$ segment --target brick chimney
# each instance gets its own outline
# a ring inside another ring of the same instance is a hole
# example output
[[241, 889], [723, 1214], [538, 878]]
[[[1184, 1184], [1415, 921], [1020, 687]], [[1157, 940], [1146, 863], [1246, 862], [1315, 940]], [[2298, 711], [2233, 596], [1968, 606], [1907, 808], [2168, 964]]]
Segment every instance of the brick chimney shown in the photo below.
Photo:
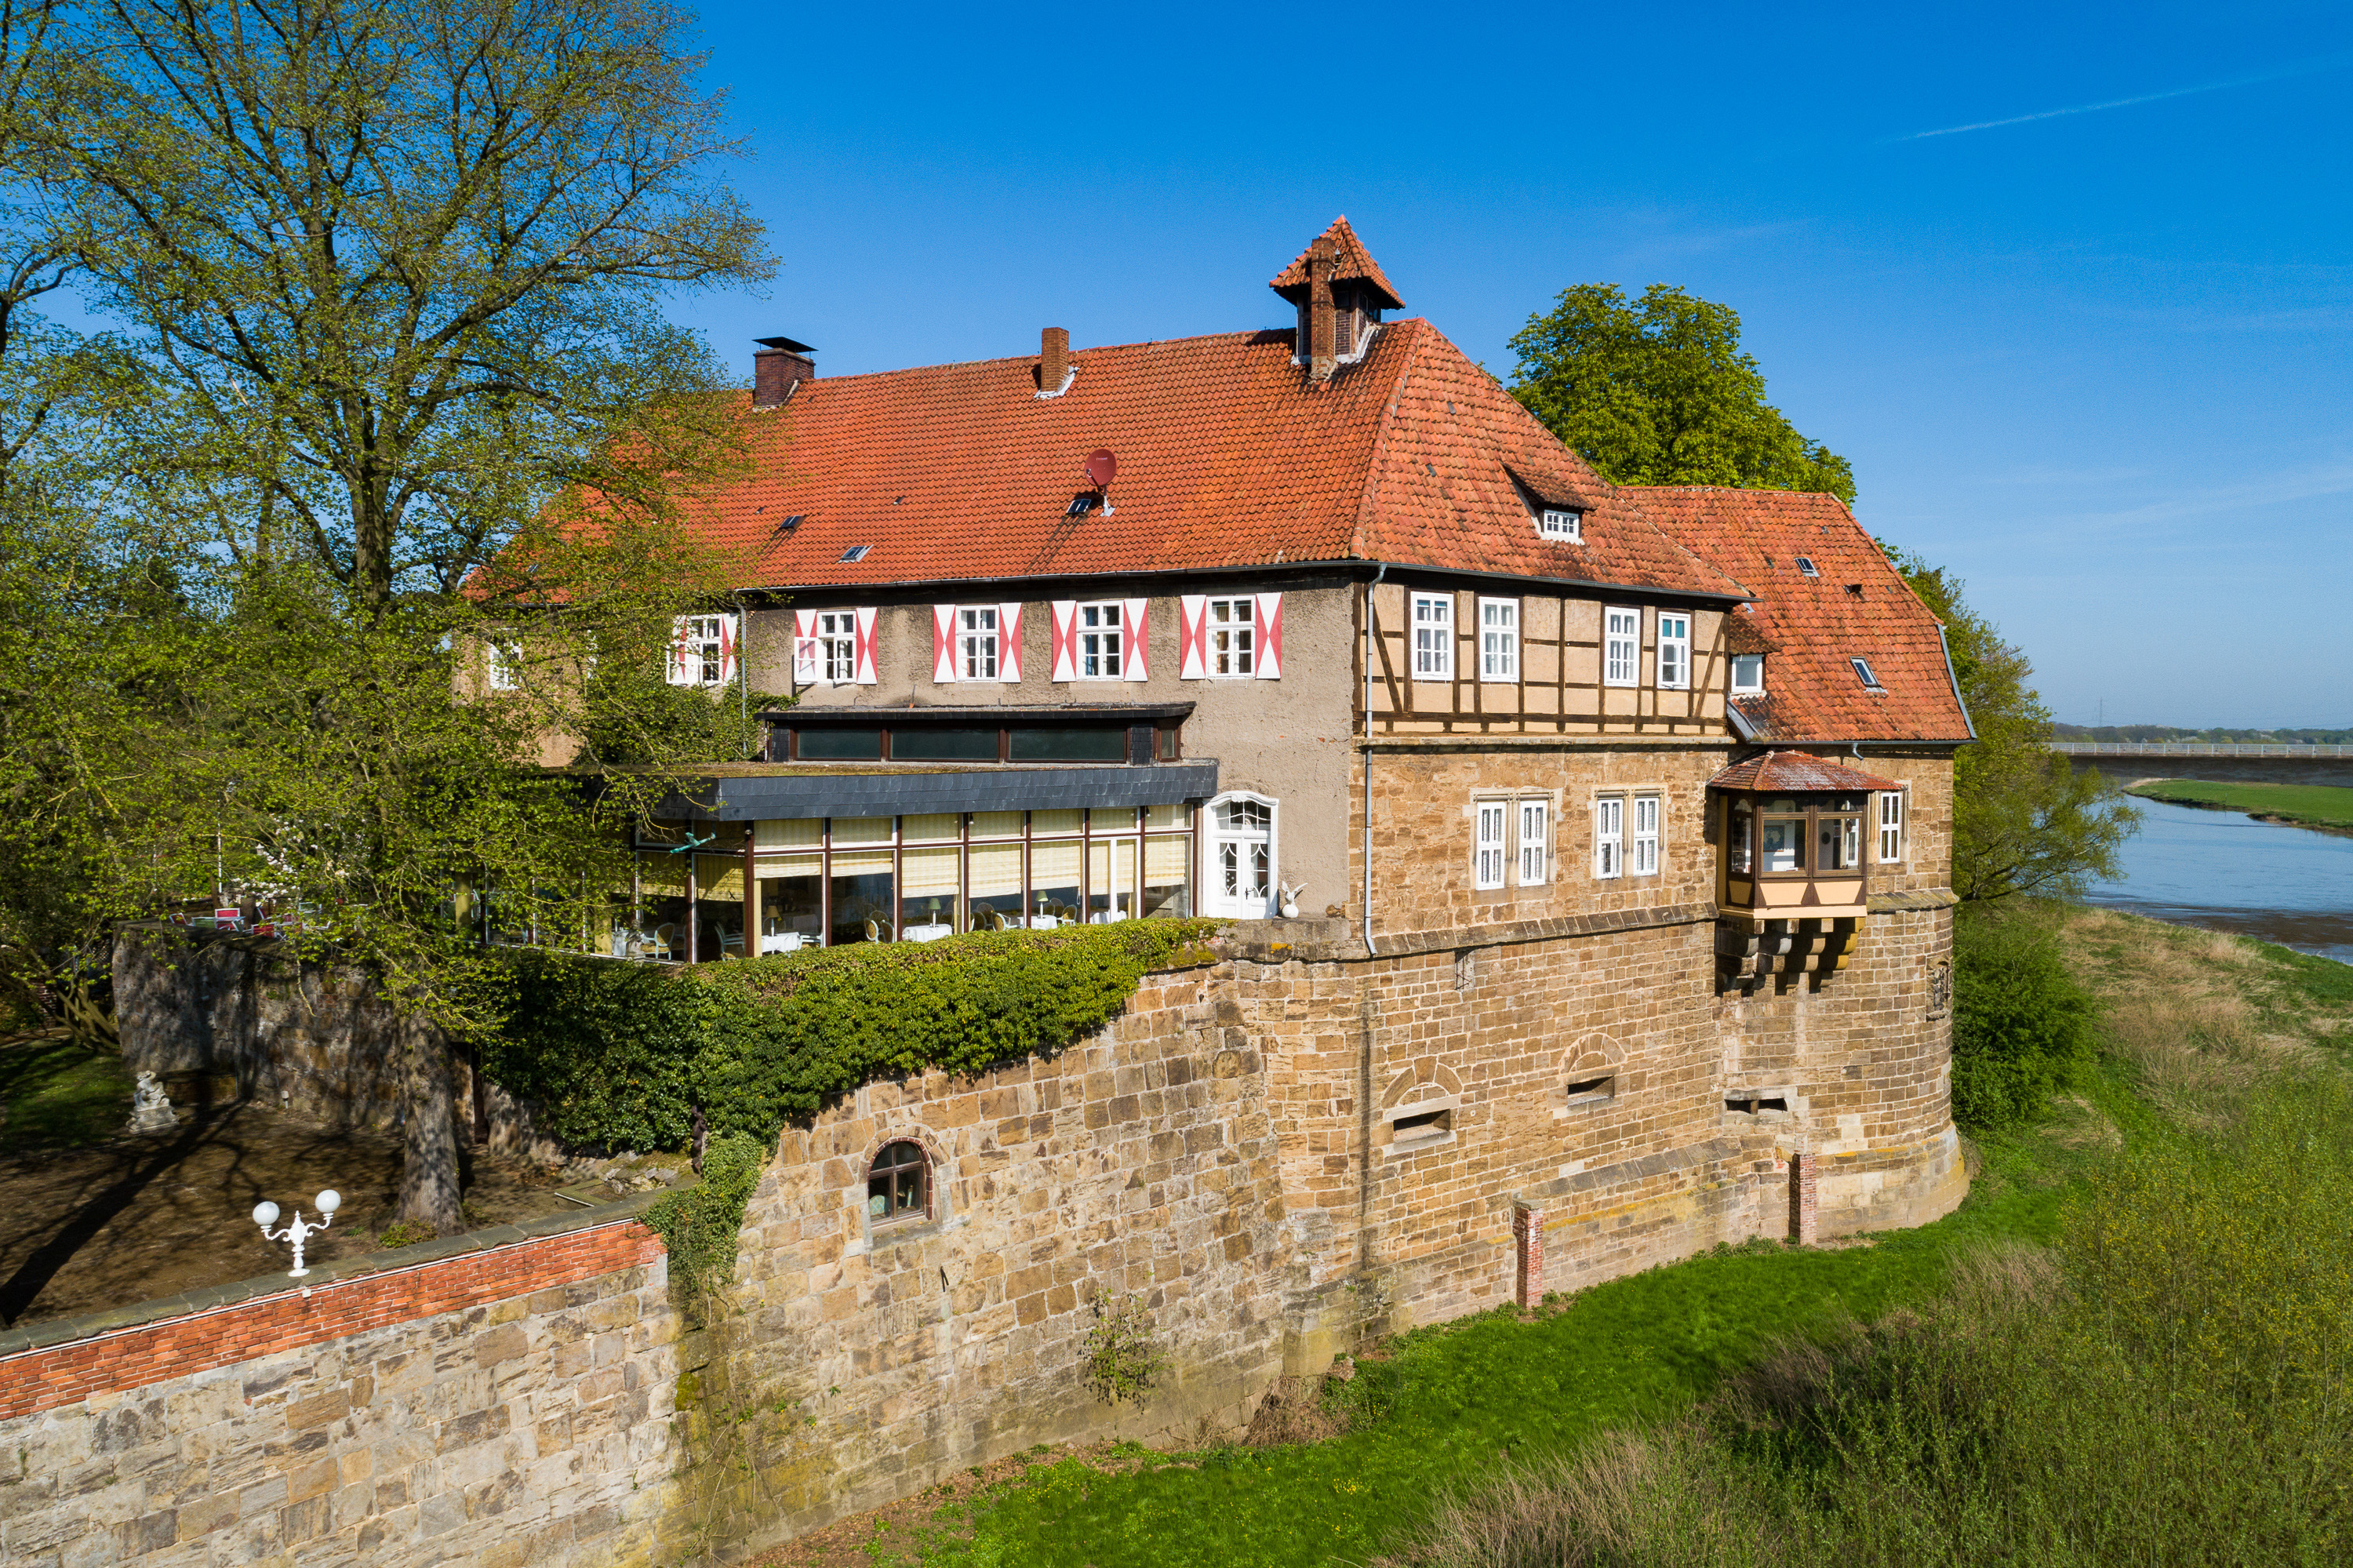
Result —
[[787, 337], [776, 336], [756, 339], [759, 347], [754, 356], [754, 408], [772, 408], [784, 405], [797, 382], [816, 378], [812, 347]]
[[1068, 376], [1070, 366], [1069, 334], [1066, 328], [1048, 327], [1042, 330], [1039, 388], [1041, 394], [1052, 396], [1060, 393]]
[[1336, 247], [1328, 237], [1316, 240], [1308, 256], [1309, 294], [1307, 302], [1308, 335], [1305, 356], [1310, 382], [1317, 386], [1328, 381], [1336, 369], [1333, 276], [1336, 261]]

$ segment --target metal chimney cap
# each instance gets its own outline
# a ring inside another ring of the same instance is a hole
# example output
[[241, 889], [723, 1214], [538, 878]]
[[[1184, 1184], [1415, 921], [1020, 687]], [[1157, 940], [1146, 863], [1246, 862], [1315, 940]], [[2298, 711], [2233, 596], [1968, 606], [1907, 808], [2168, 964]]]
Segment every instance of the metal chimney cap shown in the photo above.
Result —
[[755, 343], [765, 348], [778, 350], [800, 354], [807, 354], [817, 352], [814, 347], [786, 336], [769, 336], [755, 339]]

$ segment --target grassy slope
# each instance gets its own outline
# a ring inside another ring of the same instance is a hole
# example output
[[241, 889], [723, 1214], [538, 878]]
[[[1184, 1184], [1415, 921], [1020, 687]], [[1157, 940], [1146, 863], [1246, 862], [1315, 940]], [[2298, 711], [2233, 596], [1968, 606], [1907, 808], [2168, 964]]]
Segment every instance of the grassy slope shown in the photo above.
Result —
[[1939, 1223], [1849, 1249], [1799, 1252], [1764, 1242], [1592, 1287], [1532, 1323], [1498, 1312], [1407, 1336], [1388, 1363], [1365, 1362], [1352, 1396], [1371, 1398], [1377, 1417], [1349, 1436], [1319, 1444], [1263, 1450], [1227, 1448], [1190, 1456], [1124, 1455], [1131, 1468], [1114, 1475], [1074, 1458], [1042, 1460], [1024, 1477], [942, 1512], [924, 1561], [1042, 1568], [1245, 1563], [1314, 1565], [1362, 1563], [1423, 1520], [1438, 1495], [1490, 1478], [1501, 1463], [1567, 1448], [1608, 1428], [1677, 1412], [1772, 1340], [1848, 1313], [1863, 1319], [1939, 1290], [1952, 1255], [1990, 1240], [2045, 1240], [2083, 1169], [2121, 1130], [2147, 1126], [2181, 1095], [2226, 1093], [2237, 1069], [2225, 1061], [2211, 1083], [2162, 1044], [2183, 1021], [2144, 1011], [2190, 1008], [2196, 1030], [2231, 1029], [2251, 1038], [2309, 1024], [2315, 1008], [2343, 1018], [2353, 1010], [2353, 969], [2265, 946], [2105, 912], [2072, 917], [2070, 956], [2096, 988], [2116, 1001], [2114, 1050], [2098, 1081], [2041, 1128], [1986, 1141], [1983, 1168], [1964, 1207]]
[[2256, 783], [2226, 783], [2190, 779], [2163, 779], [2135, 787], [2128, 793], [2168, 802], [2234, 810], [2322, 827], [2353, 830], [2353, 788]]
[[5, 1123], [0, 1127], [0, 1153], [45, 1148], [75, 1147], [103, 1140], [121, 1132], [129, 1118], [133, 1086], [119, 1058], [96, 1055], [57, 1033], [21, 1033], [0, 1042], [0, 1104], [5, 1107]]

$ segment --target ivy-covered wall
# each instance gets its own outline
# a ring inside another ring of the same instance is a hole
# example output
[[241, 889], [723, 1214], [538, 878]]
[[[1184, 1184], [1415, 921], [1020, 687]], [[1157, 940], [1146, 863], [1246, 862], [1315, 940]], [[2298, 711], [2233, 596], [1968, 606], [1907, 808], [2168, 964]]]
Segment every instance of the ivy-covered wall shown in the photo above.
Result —
[[741, 1133], [768, 1144], [787, 1121], [812, 1117], [827, 1100], [871, 1081], [937, 1068], [963, 1075], [1057, 1051], [1119, 1014], [1145, 972], [1205, 960], [1213, 921], [1140, 921], [1039, 932], [977, 933], [927, 944], [859, 945], [681, 969], [525, 949], [515, 954], [517, 990], [507, 1031], [480, 1048], [481, 1069], [491, 1082], [538, 1103], [540, 1128], [568, 1143], [642, 1150], [685, 1145], [698, 1104], [712, 1134]]

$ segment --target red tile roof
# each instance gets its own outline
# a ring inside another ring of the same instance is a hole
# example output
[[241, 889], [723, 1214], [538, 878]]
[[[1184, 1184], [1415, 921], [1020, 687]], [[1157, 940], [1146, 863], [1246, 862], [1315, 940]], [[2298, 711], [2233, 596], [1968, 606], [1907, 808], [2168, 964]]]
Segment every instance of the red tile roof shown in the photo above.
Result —
[[[1775, 650], [1766, 658], [1766, 694], [1730, 701], [1746, 738], [1770, 742], [1927, 739], [1961, 740], [1971, 735], [1936, 620], [1841, 502], [1828, 494], [1698, 487], [1630, 487], [1625, 491], [1672, 537], [1755, 593], [1756, 602], [1732, 612], [1749, 620]], [[1882, 684], [1879, 695], [1868, 689], [1849, 661], [1864, 658]], [[1819, 574], [1809, 577], [1798, 563], [1802, 556]]]
[[1898, 783], [1817, 757], [1800, 753], [1775, 751], [1725, 768], [1708, 781], [1713, 788], [1772, 793], [1894, 791], [1903, 788]]
[[[1743, 588], [1659, 529], [1624, 493], [1615, 492], [1425, 320], [1384, 323], [1361, 361], [1345, 366], [1319, 390], [1293, 362], [1290, 329], [1082, 349], [1067, 392], [1040, 398], [1034, 356], [804, 381], [782, 408], [752, 411], [751, 475], [706, 499], [693, 523], [709, 542], [741, 553], [743, 587], [800, 588], [1176, 572], [1355, 560], [1738, 598]], [[1074, 495], [1090, 487], [1080, 465], [1099, 446], [1117, 454], [1111, 514], [1066, 515]], [[1534, 496], [1587, 510], [1582, 545], [1538, 535], [1521, 489]]]
[[1333, 281], [1364, 280], [1387, 297], [1387, 309], [1402, 309], [1404, 302], [1343, 215], [1314, 242], [1269, 283], [1269, 287], [1294, 304], [1303, 301], [1309, 284], [1307, 262], [1317, 244], [1331, 241], [1336, 257]]

